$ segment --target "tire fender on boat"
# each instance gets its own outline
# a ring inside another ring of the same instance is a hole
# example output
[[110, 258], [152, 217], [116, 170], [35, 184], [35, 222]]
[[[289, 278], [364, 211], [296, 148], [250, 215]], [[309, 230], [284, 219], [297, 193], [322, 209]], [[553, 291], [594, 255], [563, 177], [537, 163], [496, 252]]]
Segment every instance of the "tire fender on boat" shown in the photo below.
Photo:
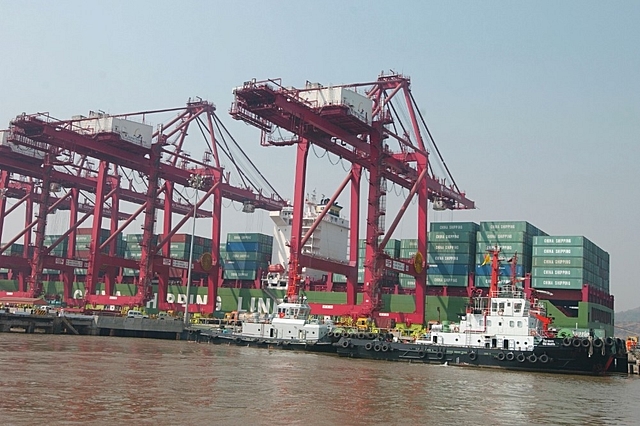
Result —
[[607, 337], [605, 341], [605, 344], [608, 346], [613, 346], [614, 342], [614, 341], [611, 337]]
[[373, 344], [371, 342], [367, 342], [364, 346], [366, 350], [371, 350], [373, 348]]
[[503, 361], [505, 359], [505, 355], [504, 352], [500, 352], [497, 354], [497, 358], [499, 361]]
[[541, 363], [547, 363], [549, 360], [548, 354], [544, 353], [539, 357]]
[[567, 347], [571, 346], [572, 343], [572, 339], [569, 337], [564, 337], [562, 343], [563, 346]]
[[468, 355], [468, 356], [471, 361], [475, 361], [477, 358], [477, 353], [475, 351], [471, 351]]
[[381, 351], [383, 352], [387, 352], [389, 350], [389, 346], [386, 344], [382, 344], [381, 347]]
[[514, 361], [512, 360], [516, 357], [515, 356], [513, 352], [508, 352], [505, 357], [507, 361]]
[[526, 359], [525, 355], [522, 353], [518, 353], [516, 357], [517, 361], [521, 363], [525, 361]]
[[239, 337], [235, 337], [234, 340], [234, 342], [239, 343], [243, 340]]
[[580, 347], [581, 345], [581, 339], [577, 337], [574, 337], [572, 341], [572, 345], [575, 347]]
[[594, 349], [595, 348], [601, 348], [603, 346], [603, 342], [602, 339], [598, 338], [596, 338], [593, 342]]
[[345, 348], [349, 347], [350, 343], [350, 340], [349, 339], [345, 339], [341, 342], [341, 346], [344, 348]]
[[436, 358], [440, 360], [444, 358], [444, 353], [442, 352], [437, 352], [436, 354]]
[[591, 341], [587, 338], [583, 338], [581, 342], [581, 346], [584, 347], [589, 347], [591, 345]]
[[528, 361], [532, 363], [536, 363], [538, 359], [538, 357], [533, 353], [527, 357]]
[[374, 351], [379, 352], [381, 350], [381, 346], [379, 344], [375, 344], [374, 347]]

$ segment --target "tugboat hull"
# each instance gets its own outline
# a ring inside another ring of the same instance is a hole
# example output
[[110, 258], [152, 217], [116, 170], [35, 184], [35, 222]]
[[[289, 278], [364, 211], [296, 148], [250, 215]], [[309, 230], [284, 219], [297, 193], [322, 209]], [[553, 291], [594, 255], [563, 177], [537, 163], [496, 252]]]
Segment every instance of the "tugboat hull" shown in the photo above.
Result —
[[497, 348], [474, 348], [470, 347], [404, 343], [375, 340], [341, 338], [335, 345], [339, 356], [375, 360], [398, 361], [417, 363], [442, 364], [506, 369], [513, 370], [592, 375], [599, 375], [612, 372], [624, 372], [626, 357], [621, 356], [623, 349], [615, 345], [601, 348], [564, 346], [561, 339], [547, 339], [531, 351], [506, 350]]

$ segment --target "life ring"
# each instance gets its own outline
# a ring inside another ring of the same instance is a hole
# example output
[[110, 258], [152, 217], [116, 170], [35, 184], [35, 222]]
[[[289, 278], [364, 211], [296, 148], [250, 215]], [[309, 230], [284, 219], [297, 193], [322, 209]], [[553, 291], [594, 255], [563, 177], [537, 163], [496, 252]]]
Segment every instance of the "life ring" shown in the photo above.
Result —
[[342, 347], [345, 348], [349, 347], [350, 343], [351, 342], [347, 339], [346, 339], [342, 341], [341, 344]]
[[280, 312], [279, 315], [280, 318], [284, 318], [285, 317], [285, 313], [284, 312]]
[[527, 357], [528, 361], [532, 363], [536, 363], [538, 358], [537, 357], [534, 353], [532, 353]]
[[582, 338], [581, 345], [583, 347], [589, 347], [591, 344], [590, 340], [588, 338], [584, 338], [583, 340]]
[[596, 348], [601, 348], [603, 346], [603, 342], [602, 339], [599, 338], [595, 338], [593, 342], [593, 347]]
[[387, 352], [389, 350], [389, 346], [386, 344], [382, 344], [381, 347], [381, 351], [383, 352]]
[[569, 337], [564, 337], [562, 341], [562, 345], [566, 347], [567, 347], [571, 346], [572, 342], [572, 339]]
[[440, 360], [444, 358], [444, 353], [442, 352], [437, 352], [436, 354], [436, 358]]
[[367, 342], [364, 346], [366, 350], [371, 350], [373, 348], [373, 344], [371, 342]]
[[577, 337], [574, 337], [572, 341], [572, 345], [575, 347], [580, 347], [581, 345], [581, 339]]
[[524, 354], [522, 353], [518, 353], [518, 355], [516, 357], [517, 361], [521, 363], [524, 362], [526, 358]]
[[497, 358], [499, 361], [503, 361], [505, 359], [505, 355], [504, 352], [499, 352], [497, 356]]
[[477, 355], [476, 352], [472, 351], [468, 354], [468, 356], [471, 361], [475, 361], [477, 359]]
[[549, 360], [548, 354], [544, 353], [539, 357], [541, 363], [547, 363]]
[[508, 352], [505, 357], [507, 361], [513, 361], [513, 360], [515, 356], [513, 352]]

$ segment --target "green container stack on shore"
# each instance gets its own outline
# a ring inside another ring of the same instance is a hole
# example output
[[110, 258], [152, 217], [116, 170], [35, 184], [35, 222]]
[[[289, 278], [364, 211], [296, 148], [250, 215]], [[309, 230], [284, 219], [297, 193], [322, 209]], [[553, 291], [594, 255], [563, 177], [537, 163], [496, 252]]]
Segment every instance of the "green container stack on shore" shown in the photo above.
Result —
[[223, 278], [231, 280], [255, 280], [258, 276], [258, 270], [266, 271], [272, 254], [273, 242], [273, 237], [271, 236], [259, 233], [229, 233], [227, 236], [227, 242], [224, 250], [221, 250], [221, 257], [223, 261]]
[[610, 290], [609, 281], [609, 254], [584, 236], [544, 236], [534, 238], [533, 245], [533, 256], [532, 287], [543, 289], [565, 289], [578, 290], [582, 289], [583, 284], [587, 284], [608, 294]]

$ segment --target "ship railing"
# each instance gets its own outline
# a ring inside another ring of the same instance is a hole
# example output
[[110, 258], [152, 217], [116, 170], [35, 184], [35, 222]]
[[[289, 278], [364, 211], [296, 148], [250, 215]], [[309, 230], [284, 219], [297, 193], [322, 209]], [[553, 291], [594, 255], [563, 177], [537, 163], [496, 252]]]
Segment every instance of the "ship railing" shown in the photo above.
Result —
[[520, 298], [524, 300], [525, 296], [523, 291], [518, 289], [517, 290], [502, 288], [504, 289], [499, 289], [496, 291], [490, 292], [490, 297], [493, 298]]

